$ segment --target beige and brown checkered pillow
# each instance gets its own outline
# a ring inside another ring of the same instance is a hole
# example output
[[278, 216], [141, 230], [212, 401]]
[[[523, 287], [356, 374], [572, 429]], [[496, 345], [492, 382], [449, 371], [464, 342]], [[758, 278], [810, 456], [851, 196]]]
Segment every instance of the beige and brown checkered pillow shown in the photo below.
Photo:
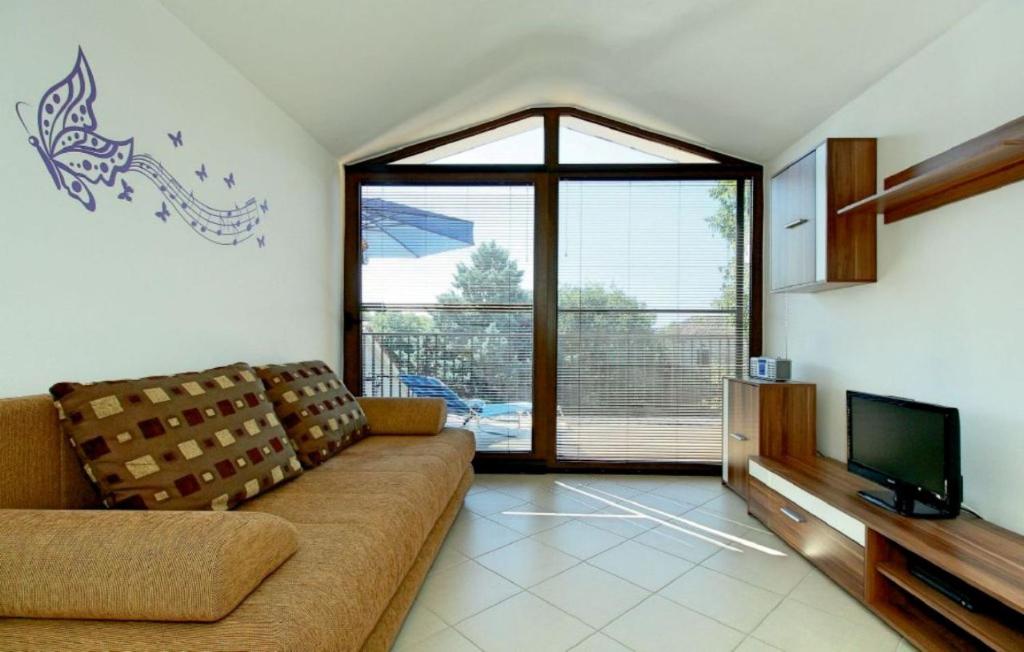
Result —
[[108, 507], [134, 509], [188, 510], [226, 510], [301, 473], [301, 466], [253, 370], [244, 362], [201, 372], [87, 384], [59, 383], [51, 387], [63, 429]]
[[358, 441], [365, 436], [367, 423], [363, 409], [326, 363], [320, 361], [309, 361], [291, 364], [259, 366], [255, 371], [262, 379], [268, 395], [304, 466], [311, 469], [344, 448]]

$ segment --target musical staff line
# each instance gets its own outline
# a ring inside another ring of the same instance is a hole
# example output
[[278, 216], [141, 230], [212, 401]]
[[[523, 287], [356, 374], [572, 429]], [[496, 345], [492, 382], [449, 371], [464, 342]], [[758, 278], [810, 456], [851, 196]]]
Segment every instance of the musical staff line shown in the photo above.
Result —
[[255, 235], [254, 229], [261, 221], [260, 208], [255, 197], [248, 199], [242, 206], [226, 209], [213, 207], [198, 199], [177, 180], [159, 161], [146, 154], [136, 154], [132, 158], [129, 170], [138, 173], [151, 182], [164, 197], [168, 206], [173, 209], [183, 221], [199, 235], [212, 243], [229, 246], [241, 244]]

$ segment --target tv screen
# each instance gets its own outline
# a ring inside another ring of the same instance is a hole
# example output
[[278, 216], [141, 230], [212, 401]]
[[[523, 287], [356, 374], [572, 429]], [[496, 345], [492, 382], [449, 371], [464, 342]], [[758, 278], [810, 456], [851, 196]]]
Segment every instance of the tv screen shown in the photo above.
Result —
[[853, 396], [850, 405], [851, 445], [851, 458], [868, 467], [885, 475], [939, 494], [944, 494], [945, 438], [944, 416], [940, 413], [857, 396]]
[[957, 410], [903, 399], [848, 391], [847, 404], [848, 410], [849, 464], [851, 470], [880, 483], [906, 490], [916, 490], [920, 499], [935, 501], [959, 500], [959, 430]]

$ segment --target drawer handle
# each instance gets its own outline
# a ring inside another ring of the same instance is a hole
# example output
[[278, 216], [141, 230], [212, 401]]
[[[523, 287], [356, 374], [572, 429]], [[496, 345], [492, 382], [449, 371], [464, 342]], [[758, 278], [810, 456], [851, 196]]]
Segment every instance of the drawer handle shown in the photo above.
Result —
[[802, 515], [787, 507], [781, 507], [780, 510], [781, 513], [793, 521], [797, 523], [804, 523], [805, 519]]
[[802, 225], [810, 221], [808, 218], [800, 218], [790, 222], [785, 225], [784, 229], [792, 229]]
[[737, 441], [747, 441], [748, 437], [744, 435], [737, 433], [730, 433], [730, 437]]

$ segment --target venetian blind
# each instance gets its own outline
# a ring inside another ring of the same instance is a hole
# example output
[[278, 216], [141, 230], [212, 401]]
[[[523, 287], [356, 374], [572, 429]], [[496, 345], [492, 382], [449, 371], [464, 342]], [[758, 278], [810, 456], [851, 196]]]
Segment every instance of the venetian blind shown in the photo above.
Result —
[[750, 210], [745, 205], [737, 212], [737, 181], [562, 181], [559, 188], [558, 425], [557, 455], [561, 460], [719, 462], [722, 454], [721, 428], [722, 378], [741, 373], [747, 356], [748, 324]]
[[493, 452], [531, 450], [532, 414], [534, 220], [533, 186], [507, 185], [437, 186], [363, 186], [361, 207], [362, 291], [362, 371], [365, 396], [436, 396], [446, 399], [450, 424], [475, 431], [479, 450]]

